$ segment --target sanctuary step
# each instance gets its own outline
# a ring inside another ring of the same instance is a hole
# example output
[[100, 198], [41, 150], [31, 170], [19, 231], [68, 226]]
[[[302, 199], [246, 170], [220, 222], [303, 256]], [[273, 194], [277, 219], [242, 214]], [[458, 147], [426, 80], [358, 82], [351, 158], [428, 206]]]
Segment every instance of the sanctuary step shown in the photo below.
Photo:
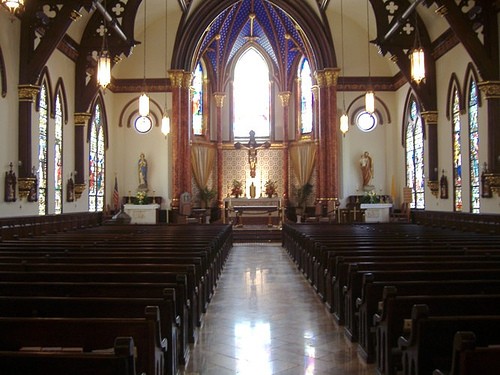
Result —
[[282, 238], [282, 233], [279, 227], [275, 226], [269, 227], [266, 225], [245, 225], [242, 227], [233, 227], [233, 241], [239, 243], [267, 242], [281, 242]]

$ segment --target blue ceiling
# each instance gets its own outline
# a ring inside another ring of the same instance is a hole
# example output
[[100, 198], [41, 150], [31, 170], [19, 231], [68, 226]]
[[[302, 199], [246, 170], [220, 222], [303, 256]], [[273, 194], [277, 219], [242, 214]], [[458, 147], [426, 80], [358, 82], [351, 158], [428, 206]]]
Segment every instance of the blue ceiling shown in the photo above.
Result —
[[[297, 59], [304, 55], [306, 50], [305, 41], [297, 29], [293, 20], [280, 8], [266, 0], [241, 0], [228, 7], [214, 20], [201, 45], [201, 52], [205, 59], [210, 63], [217, 80], [226, 79], [227, 72], [226, 67], [242, 48], [246, 48], [250, 44], [258, 47], [266, 53], [272, 62], [275, 75], [282, 82], [292, 75], [290, 71]], [[252, 24], [251, 15], [256, 15]]]

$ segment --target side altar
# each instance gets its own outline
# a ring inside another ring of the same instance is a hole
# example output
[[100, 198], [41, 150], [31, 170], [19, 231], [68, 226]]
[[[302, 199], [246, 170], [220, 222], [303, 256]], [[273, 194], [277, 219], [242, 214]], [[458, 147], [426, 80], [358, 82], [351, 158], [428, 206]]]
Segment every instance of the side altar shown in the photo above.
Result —
[[270, 226], [279, 225], [281, 224], [281, 199], [277, 197], [267, 198], [268, 197], [250, 198], [234, 198], [228, 197], [223, 200], [224, 209], [223, 220], [224, 223], [231, 223], [237, 226], [242, 226], [245, 224], [261, 224]]
[[159, 221], [159, 211], [160, 205], [156, 203], [151, 204], [138, 205], [134, 204], [124, 204], [124, 210], [131, 218], [131, 224], [157, 224]]

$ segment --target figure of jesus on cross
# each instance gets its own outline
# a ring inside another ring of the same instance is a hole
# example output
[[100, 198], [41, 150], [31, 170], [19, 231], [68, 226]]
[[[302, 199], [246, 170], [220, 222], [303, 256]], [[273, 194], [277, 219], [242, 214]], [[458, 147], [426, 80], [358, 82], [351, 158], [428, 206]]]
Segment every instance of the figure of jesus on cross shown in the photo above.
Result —
[[252, 130], [249, 132], [250, 138], [246, 145], [241, 144], [239, 141], [234, 144], [235, 149], [241, 149], [243, 148], [248, 149], [248, 160], [250, 167], [250, 177], [255, 179], [256, 175], [257, 151], [258, 148], [269, 148], [271, 145], [269, 141], [267, 141], [261, 144], [258, 144], [255, 138], [255, 131]]

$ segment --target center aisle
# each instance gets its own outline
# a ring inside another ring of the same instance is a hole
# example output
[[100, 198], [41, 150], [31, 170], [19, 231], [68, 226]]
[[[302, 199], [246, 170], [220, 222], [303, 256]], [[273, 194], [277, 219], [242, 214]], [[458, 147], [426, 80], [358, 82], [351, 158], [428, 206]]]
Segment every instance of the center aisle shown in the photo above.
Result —
[[257, 375], [311, 375], [316, 374], [375, 375], [375, 367], [358, 359], [356, 344], [351, 344], [344, 336], [343, 329], [335, 324], [331, 315], [282, 248], [276, 244], [235, 244], [228, 259], [222, 276], [204, 319], [197, 344], [192, 349], [190, 361], [183, 375], [224, 375], [234, 374]]

